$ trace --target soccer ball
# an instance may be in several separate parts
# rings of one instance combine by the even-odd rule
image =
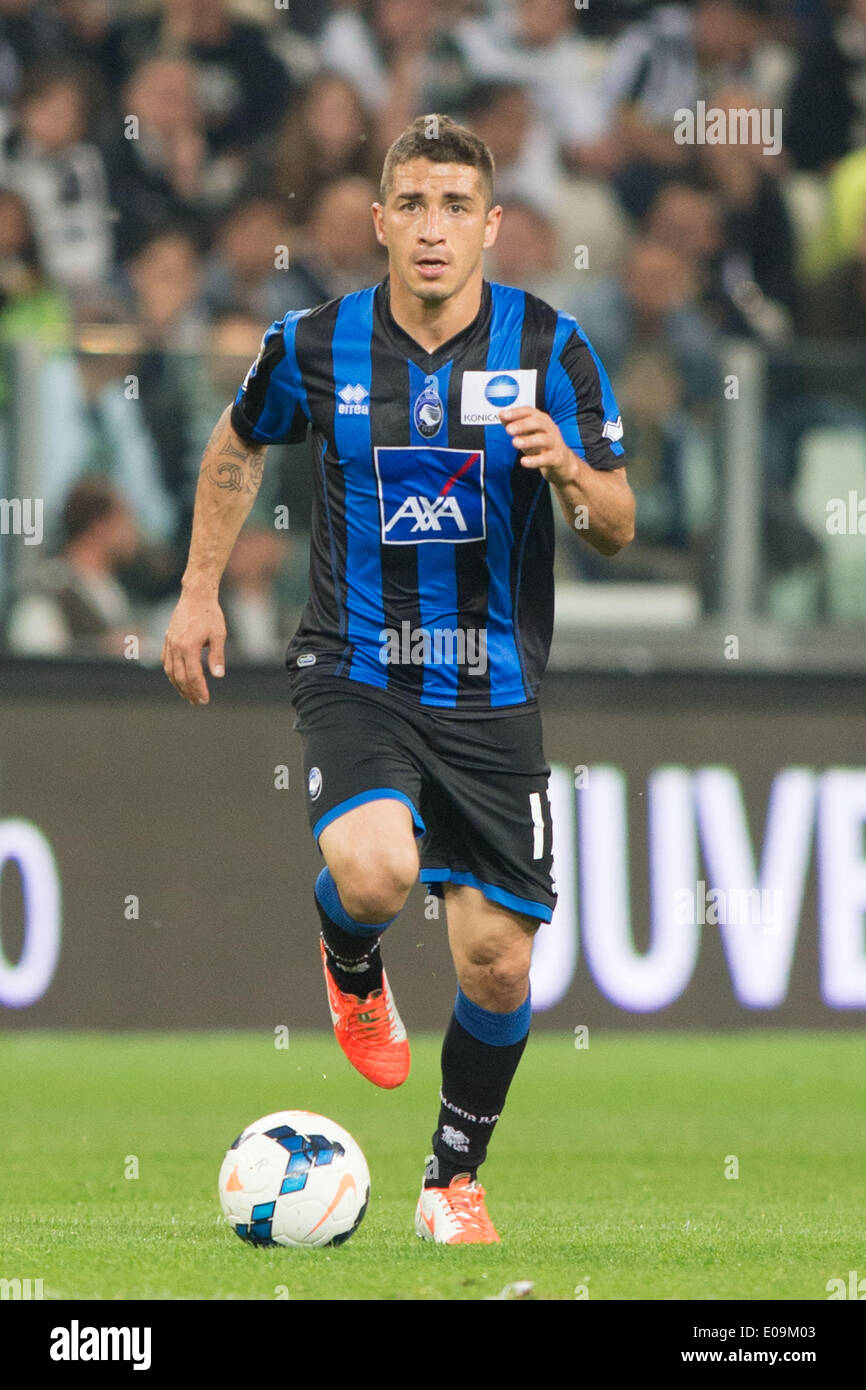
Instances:
[[[225,1217],[240,1238],[254,1246],[318,1247],[345,1243],[359,1226],[369,1203],[370,1183],[367,1163],[359,1146],[343,1127],[318,1114],[298,1110],[273,1112],[245,1128],[225,1155],[219,1175],[219,1197]]]

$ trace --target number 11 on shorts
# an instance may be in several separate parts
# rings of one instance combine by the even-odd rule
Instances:
[[[530,809],[533,828],[533,860],[542,859],[544,850],[544,824],[540,792],[534,792],[529,794]]]

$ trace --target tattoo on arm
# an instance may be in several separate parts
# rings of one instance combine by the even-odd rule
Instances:
[[[242,445],[231,430],[227,430],[216,454],[216,460],[203,465],[203,471],[214,486],[237,493],[246,492],[255,496],[262,482],[265,460],[265,447],[251,444]]]

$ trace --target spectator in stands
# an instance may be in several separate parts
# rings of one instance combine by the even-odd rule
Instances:
[[[87,140],[87,94],[94,80],[85,68],[62,61],[51,59],[27,71],[18,96],[16,119],[0,118],[0,183],[19,193],[28,206],[41,256],[48,272],[72,293],[90,291],[106,282],[113,268],[113,245],[105,168],[98,148]]]
[[[72,335],[70,306],[66,294],[48,278],[42,263],[26,203],[21,197],[7,190],[0,190],[0,348],[0,461],[0,476],[9,480],[13,475],[7,455],[20,435],[21,423],[12,418],[14,403],[23,399],[18,374],[20,364],[7,349],[26,344],[31,354],[34,345],[48,356],[66,358]]]
[[[0,0],[0,105],[10,105],[18,91],[23,73],[26,69],[46,59],[62,56],[65,36],[63,27],[56,14],[46,7],[42,0]]]
[[[206,269],[205,300],[214,315],[232,306],[242,308],[263,325],[282,317],[288,310],[314,306],[328,297],[324,288],[307,269],[302,259],[295,254],[293,230],[287,225],[286,206],[282,199],[263,195],[241,200],[218,229],[215,250]]]
[[[605,161],[600,150],[595,152],[595,168],[607,167],[626,209],[635,217],[643,216],[663,180],[683,173],[695,151],[674,139],[677,110],[695,109],[698,99],[707,99],[722,80],[756,85],[753,66],[756,53],[767,32],[769,0],[698,0],[692,11],[681,5],[665,5],[651,12],[645,20],[628,27],[615,45],[603,83],[609,132]]]
[[[721,206],[723,253],[718,268],[719,304],[724,296],[728,309],[724,326],[733,333],[748,333],[772,343],[791,332],[798,296],[794,231],[780,184],[782,167],[776,157],[766,156],[760,143],[727,143],[701,146],[700,164],[711,186],[717,191]],[[758,95],[747,89],[725,89],[712,94],[712,107],[725,111],[749,110],[759,107]]]
[[[112,52],[108,49],[115,0],[55,0],[56,17],[55,24],[59,19],[60,43],[65,54],[98,69],[104,91],[114,93],[116,75],[112,69]],[[110,104],[99,114],[104,118],[110,109]]]
[[[611,370],[627,422],[642,534],[659,547],[652,577],[677,577],[694,562],[694,539],[682,525],[684,445],[707,400],[717,397],[720,334],[746,335],[781,348],[793,319],[802,334],[859,341],[866,337],[866,0],[689,0],[613,0],[580,11],[571,0],[315,0],[236,21],[231,0],[0,0],[0,342],[61,342],[93,290],[128,269],[128,316],[140,325],[140,343],[111,352],[50,353],[35,388],[49,404],[39,430],[54,516],[81,469],[103,468],[122,495],[147,546],[187,538],[201,448],[217,411],[236,390],[270,320],[377,281],[386,269],[370,220],[385,145],[413,114],[444,109],[463,116],[494,149],[505,220],[487,272],[574,313]],[[816,425],[863,419],[844,410],[828,353],[819,386],[777,347],[768,371],[764,540],[776,570],[812,555],[790,501],[803,440]],[[752,145],[677,145],[674,114],[683,107],[781,105],[779,93],[762,91],[769,15],[790,16],[811,14],[784,120],[785,155],[772,160]],[[788,150],[798,168],[826,177],[830,216],[805,261],[815,282],[800,296],[784,180]],[[273,449],[260,499],[265,509],[285,499],[300,530],[309,514],[307,444]],[[127,591],[158,597],[159,576],[125,569]],[[268,603],[252,598],[251,645],[265,644]],[[274,536],[268,534],[243,570],[264,575]],[[569,271],[575,240],[589,244],[593,272]],[[93,64],[113,95],[102,102],[99,89],[69,59]],[[111,193],[98,196],[99,158],[86,136],[103,148]],[[633,578],[645,562],[638,546],[616,574]],[[611,237],[612,187],[624,238]],[[0,379],[0,408],[11,404],[10,382]],[[300,548],[289,544],[279,589]],[[616,257],[634,232],[637,238],[623,265]],[[124,394],[127,375],[137,382],[137,399]],[[556,238],[566,270],[556,272]],[[274,263],[285,245],[289,269]],[[270,51],[277,34],[285,62]]]
[[[660,188],[642,223],[642,230],[648,240],[663,248],[675,248],[688,265],[692,282],[696,289],[696,300],[720,330],[729,327],[735,311],[728,295],[723,273],[725,252],[721,199],[716,191],[681,180],[673,180]]]
[[[855,254],[859,243],[863,219],[866,214],[866,145],[846,156],[837,163],[827,183],[827,196],[828,202],[825,223],[815,243],[807,249],[807,271],[810,279],[818,278],[851,258]]]
[[[202,269],[199,245],[194,234],[180,223],[153,235],[135,254],[128,266],[130,283],[135,296],[134,311],[146,342],[168,350],[201,347],[207,318],[202,299]]]
[[[488,278],[529,291],[560,309],[568,311],[575,294],[574,281],[560,274],[557,267],[557,241],[555,224],[532,204],[515,200],[503,202],[503,216],[495,245],[487,254]]]
[[[279,664],[300,617],[300,610],[281,601],[278,582],[286,564],[291,543],[285,532],[278,532],[273,525],[251,518],[242,528],[226,567],[223,604],[227,628],[227,656],[247,662]]]
[[[413,117],[426,109],[426,96],[437,80],[433,62],[433,51],[438,25],[437,8],[426,0],[361,0],[360,4],[339,2],[321,34],[320,46],[328,67],[346,77],[356,88],[367,110],[375,120],[374,146],[379,157]]]
[[[100,476],[81,477],[69,494],[63,510],[61,551],[45,563],[29,589],[14,601],[5,636],[10,650],[21,655],[123,656],[126,639],[136,632],[136,620],[125,592],[117,577],[119,569],[134,555],[140,541],[129,509],[110,481]]]
[[[684,440],[693,426],[684,409],[685,381],[663,346],[655,349],[649,344],[628,353],[616,381],[617,400],[629,425],[629,468],[635,490],[639,517],[638,545],[622,578],[640,581],[688,582],[702,587],[706,583],[689,530],[686,506]],[[592,571],[599,578],[605,567],[593,564]]]
[[[274,180],[277,189],[287,201],[287,210],[292,223],[301,224],[309,217],[314,201],[323,186],[336,178],[354,174],[377,180],[381,172],[381,162],[374,148],[371,123],[353,83],[336,73],[325,72],[313,80],[301,101],[286,122],[276,148]]]
[[[153,569],[166,569],[165,560],[155,553],[172,542],[178,523],[178,505],[164,483],[156,447],[147,425],[138,372],[139,362],[124,326],[126,315],[122,301],[106,298],[79,306],[77,328],[83,345],[78,351],[55,354],[43,362],[39,379],[31,384],[51,407],[45,412],[37,438],[41,456],[40,490],[49,519],[59,515],[66,495],[83,474],[101,473],[110,478],[130,508],[143,540],[153,552]]]
[[[696,277],[696,262],[671,245],[660,245],[645,236],[632,243],[622,276],[588,283],[581,281],[575,314],[613,376],[618,376],[631,350],[642,348],[663,352],[682,381],[682,398],[689,406],[708,400],[718,388],[718,332],[700,305],[700,286]]]
[[[866,0],[846,0],[835,13],[824,11],[822,23],[804,27],[801,37],[802,52],[798,72],[789,92],[785,112],[785,136],[787,149],[798,169],[825,173],[833,163],[866,142]]]
[[[204,130],[211,153],[243,153],[264,135],[275,130],[283,119],[290,97],[290,80],[286,68],[270,50],[263,26],[231,15],[227,0],[164,0],[156,15],[120,21],[111,37],[115,69],[126,77],[145,59],[161,53],[192,62],[202,79],[200,85],[204,111]]]
[[[672,245],[660,245],[645,237],[633,243],[622,279],[600,281],[589,287],[575,315],[609,370],[623,416],[628,421],[630,473],[633,477],[638,509],[638,543],[627,567],[616,576],[573,540],[568,552],[574,565],[587,579],[686,582],[706,588],[710,571],[701,561],[701,539],[690,534],[686,518],[686,444],[694,428],[689,412],[717,394],[721,380],[715,331],[699,307],[694,263]]]
[[[148,237],[178,218],[203,219],[211,212],[223,210],[233,191],[233,181],[226,182],[218,163],[209,154],[198,90],[198,77],[194,64],[180,58],[157,57],[144,60],[133,72],[123,94],[116,116],[116,131],[106,150],[112,198],[117,216],[117,257],[122,263]]]
[[[0,190],[0,343],[35,342],[47,350],[67,345],[71,337],[71,322],[67,295],[47,276],[38,248],[27,204],[21,196],[8,190]],[[0,380],[0,403],[5,403],[7,387],[5,380]]]
[[[461,27],[464,22],[491,10],[490,0],[442,0],[436,7],[437,27],[427,56],[425,81],[421,101],[424,110],[453,113],[461,109],[466,94],[483,77],[473,65],[471,56],[461,40]]]
[[[735,336],[752,336],[767,342],[778,341],[791,331],[797,295],[793,236],[786,211],[774,183],[766,190],[761,185],[763,171],[757,167],[754,185],[749,178],[753,168],[741,147],[735,147],[733,155],[717,161],[719,189],[698,187],[678,181],[662,186],[645,219],[646,234],[659,245],[676,247],[689,262],[699,291],[699,302],[722,332]]]
[[[372,203],[378,200],[378,188],[373,182],[358,176],[338,179],[324,188],[315,202],[311,216],[303,231],[303,240],[300,248],[309,270],[325,288],[329,299],[378,283],[385,271],[385,261],[375,235],[371,212]]]
[[[556,216],[561,186],[562,170],[553,132],[534,115],[531,98],[523,86],[515,83],[488,82],[479,84],[466,95],[462,110],[466,123],[490,148],[496,167],[496,194],[499,199],[514,199],[532,204],[545,216]]]
[[[659,245],[676,248],[688,261],[696,281],[704,292],[708,287],[707,268],[723,252],[722,215],[720,198],[716,192],[685,181],[672,181],[662,186],[648,212],[644,225],[646,233],[652,241]]]
[[[575,28],[575,10],[572,0],[515,0],[508,32],[504,34],[502,17],[463,19],[456,29],[456,38],[471,69],[482,80],[522,84],[530,99],[534,118],[550,133],[556,146],[574,162],[591,157],[591,150],[606,133],[606,113],[598,77],[589,61],[586,46]]]
[[[866,338],[866,220],[865,218],[856,254],[805,292],[799,326],[803,334],[823,338],[841,338],[863,342]]]
[[[821,340],[805,356],[798,351],[789,359],[782,355],[770,363],[762,451],[764,467],[764,531],[765,559],[772,570],[781,573],[806,565],[823,565],[822,545],[799,512],[795,499],[806,443],[818,431],[855,431],[866,444],[866,381],[858,361],[866,335],[866,205],[858,248],[852,257],[802,293],[798,318],[799,346],[809,337]],[[826,342],[837,339],[849,344],[854,355],[826,352]]]
[[[193,407],[198,370],[195,354],[207,348],[207,318],[202,299],[202,267],[197,244],[193,236],[180,227],[153,236],[131,261],[127,270],[134,297],[134,316],[140,326],[144,348],[131,367],[137,379],[142,415],[158,459],[162,485],[177,507],[177,536],[187,535],[191,520],[194,490],[203,443]]]

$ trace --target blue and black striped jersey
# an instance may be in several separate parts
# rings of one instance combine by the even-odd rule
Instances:
[[[524,468],[497,413],[507,405],[534,405],[553,416],[570,448],[598,470],[624,465],[620,414],[605,370],[576,320],[524,291],[484,281],[480,310],[472,323],[430,355],[392,318],[387,277],[381,284],[287,317],[271,326],[233,406],[232,426],[243,439],[266,443],[302,440],[311,425],[316,476],[311,531],[310,598],[287,654],[287,665],[348,677],[430,706],[469,712],[507,710],[534,701],[547,660],[553,625],[553,514],[549,486],[538,471]]]

